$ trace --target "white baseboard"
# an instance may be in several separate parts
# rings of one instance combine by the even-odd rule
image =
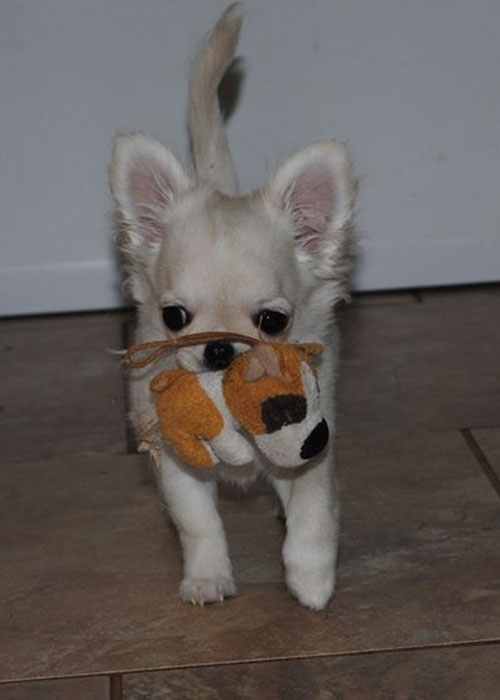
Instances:
[[[370,291],[487,283],[500,281],[500,231],[497,235],[479,238],[472,234],[465,239],[451,238],[393,242],[374,242],[367,240],[361,240],[352,284],[355,291]]]
[[[120,292],[120,278],[114,262],[109,260],[76,262],[39,266],[0,267],[0,315],[6,316],[111,309],[124,306],[125,302]]]
[[[493,282],[500,281],[500,235],[490,238],[458,240],[402,242],[395,245],[362,241],[352,287],[358,291],[368,291]],[[5,316],[113,309],[127,305],[120,292],[120,279],[114,260],[100,260],[77,263],[65,263],[42,266],[0,267],[0,315]]]

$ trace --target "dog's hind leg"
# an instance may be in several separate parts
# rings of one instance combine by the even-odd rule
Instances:
[[[164,453],[158,466],[158,480],[171,517],[178,530],[183,552],[184,568],[184,577],[180,587],[180,594],[183,601],[201,605],[219,602],[236,594],[223,525],[216,506],[216,483],[210,476],[200,470],[196,471],[189,470],[176,461],[173,457]]]

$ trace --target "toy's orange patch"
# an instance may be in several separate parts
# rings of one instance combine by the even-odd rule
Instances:
[[[238,356],[226,372],[223,385],[224,394],[229,409],[240,425],[253,435],[263,434],[267,432],[267,428],[262,418],[262,405],[271,397],[287,395],[303,396],[304,392],[300,367],[302,362],[308,362],[311,355],[320,353],[323,346],[315,344],[306,344],[300,346],[278,343],[264,343]]]
[[[212,455],[203,442],[217,438],[225,425],[219,410],[201,387],[195,375],[183,369],[166,370],[152,380],[150,387],[154,393],[158,417],[162,432],[176,453],[186,462],[194,466],[205,468],[213,465]]]

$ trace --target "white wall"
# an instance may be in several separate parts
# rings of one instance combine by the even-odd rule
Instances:
[[[302,145],[317,138],[336,137],[349,142],[362,183],[358,219],[365,250],[356,281],[357,287],[367,289],[500,280],[500,41],[500,3],[496,0],[407,0],[245,0],[246,19],[239,53],[245,57],[246,77],[241,101],[228,130],[243,187],[256,187],[281,160]],[[114,131],[134,129],[150,131],[182,155],[186,154],[185,107],[187,62],[196,42],[227,3],[223,0],[31,0],[3,0],[0,27],[0,212],[0,314],[105,307],[119,303],[111,244],[106,166]]]

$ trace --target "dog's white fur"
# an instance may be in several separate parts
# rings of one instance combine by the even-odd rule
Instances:
[[[190,71],[189,123],[196,171],[190,173],[163,144],[144,134],[122,135],[116,140],[110,172],[129,287],[138,307],[137,343],[171,336],[162,320],[162,306],[180,304],[192,313],[192,322],[179,334],[222,329],[259,337],[253,318],[263,307],[289,314],[292,322],[278,340],[323,342],[327,347],[318,370],[324,408],[330,427],[334,428],[334,386],[337,353],[333,314],[334,303],[345,296],[350,257],[351,219],[356,187],[345,145],[332,141],[317,142],[296,153],[261,191],[240,197],[217,97],[218,85],[235,53],[242,17],[237,6],[229,6],[200,48]],[[275,474],[263,461],[235,471],[223,464],[214,475],[185,466],[164,447],[156,456],[159,484],[183,545],[184,577],[179,591],[183,600],[203,604],[234,595],[235,589],[222,523],[216,508],[216,478],[249,481],[263,471],[274,484],[286,514],[287,531],[283,552],[288,587],[303,605],[316,609],[325,607],[334,589],[337,539],[337,503],[333,475],[333,448],[330,440],[330,447],[304,471],[285,470]],[[148,381],[165,366],[157,364],[151,369],[136,372],[131,378],[131,418],[139,435],[156,420]],[[201,369],[203,348],[182,352],[179,363],[191,369]]]

